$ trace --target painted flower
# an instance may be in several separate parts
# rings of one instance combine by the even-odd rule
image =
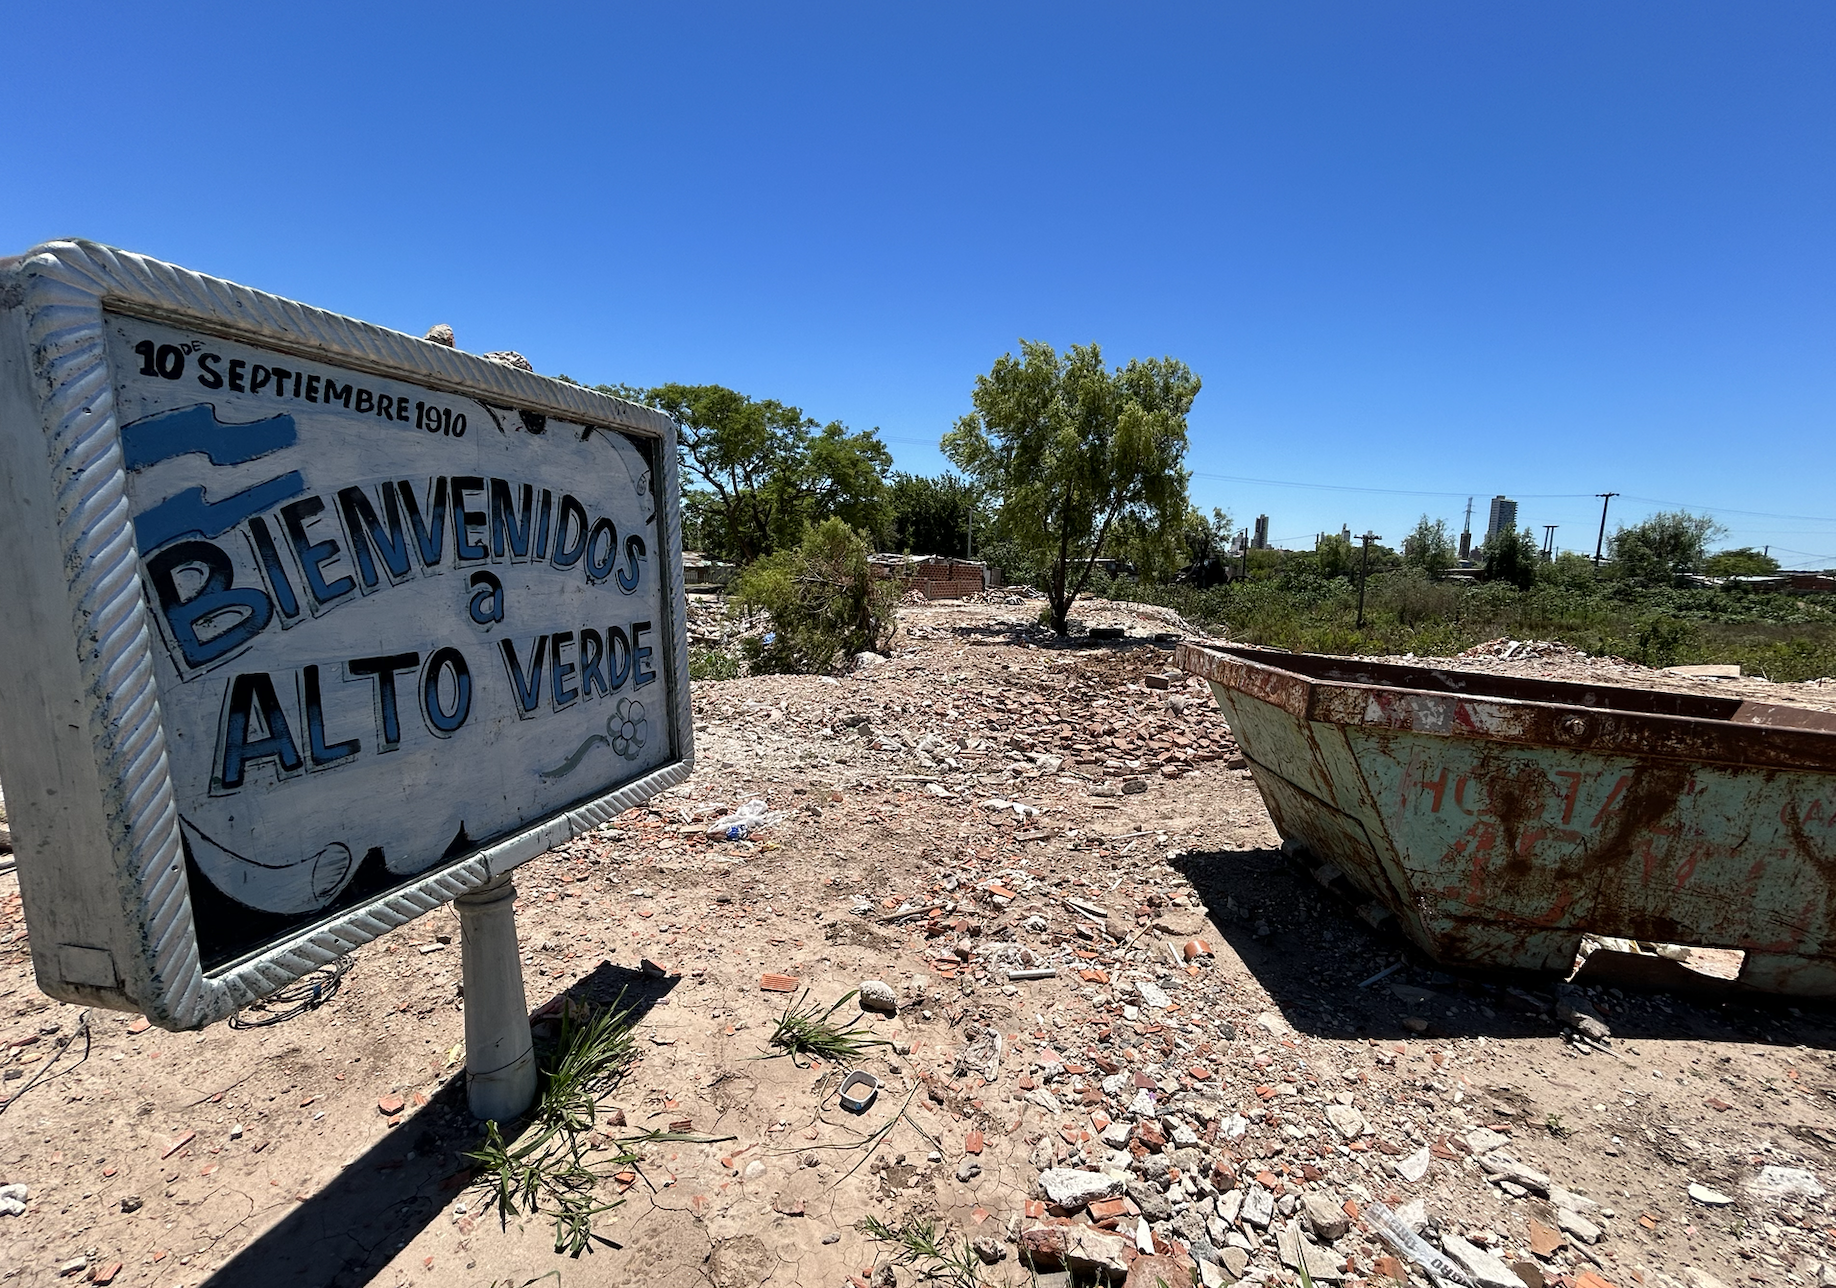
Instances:
[[[648,735],[648,727],[644,707],[640,701],[630,698],[623,698],[618,701],[614,713],[608,723],[608,731],[615,753],[628,760],[635,760],[644,746]]]

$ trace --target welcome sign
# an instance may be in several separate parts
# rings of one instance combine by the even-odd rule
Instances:
[[[204,1024],[685,777],[691,758],[674,425],[660,414],[509,367],[89,243],[58,243],[6,265],[0,291],[0,432],[9,492],[0,530],[37,557],[0,562],[0,589],[33,612],[0,622],[13,666],[0,668],[0,759],[39,982],[52,995],[138,1009],[173,1027]]]

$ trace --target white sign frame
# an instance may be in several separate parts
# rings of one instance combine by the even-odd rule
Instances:
[[[161,1027],[190,1030],[211,1023],[688,778],[694,757],[682,565],[676,424],[667,416],[596,392],[97,243],[53,241],[0,264],[0,544],[0,720],[0,761],[37,981],[46,994],[68,1001],[143,1012]],[[654,440],[663,607],[656,652],[672,753],[662,767],[290,935],[211,974],[201,964],[154,664],[158,630],[145,596],[105,333],[105,312],[194,329],[304,358]]]

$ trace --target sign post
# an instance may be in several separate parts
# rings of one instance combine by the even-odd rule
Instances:
[[[142,1012],[170,1030],[211,1023],[451,899],[463,923],[468,1067],[475,1108],[506,1116],[526,1107],[535,1081],[512,915],[511,869],[687,777],[692,761],[675,426],[666,416],[582,388],[91,242],[55,242],[0,264],[0,698],[8,726],[0,757],[37,980],[52,997]]]
[[[537,1077],[514,919],[515,886],[507,874],[454,900],[461,920],[461,935],[468,1104],[475,1118],[505,1121],[522,1113],[534,1101]]]

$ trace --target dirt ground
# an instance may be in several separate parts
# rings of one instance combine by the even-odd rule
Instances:
[[[465,1109],[457,918],[446,909],[360,950],[329,1003],[267,1027],[170,1034],[129,1016],[51,1003],[33,987],[16,877],[0,881],[0,1183],[26,1186],[24,1213],[0,1216],[0,1284],[262,1285],[840,1285],[917,1281],[857,1224],[931,1216],[954,1238],[980,1242],[989,1284],[1118,1282],[1143,1249],[1199,1260],[1205,1281],[1327,1281],[1410,1273],[1375,1236],[1368,1205],[1379,1201],[1444,1245],[1476,1249],[1481,1282],[1621,1287],[1836,1283],[1836,1221],[1820,1180],[1836,1163],[1836,1008],[1797,1000],[1717,1002],[1604,988],[1558,998],[1554,982],[1440,971],[1393,933],[1375,930],[1287,858],[1207,690],[1179,676],[1157,689],[1184,625],[1159,610],[1088,604],[1078,616],[1129,633],[1089,648],[1051,647],[1027,602],[908,606],[892,657],[843,678],[773,677],[696,684],[697,771],[687,785],[517,873],[530,1009],[545,1018],[562,997],[636,1002],[639,1064],[609,1099],[629,1126],[720,1139],[660,1142],[604,1190],[624,1197],[585,1256],[557,1255],[547,1219],[500,1220],[463,1157],[481,1135]],[[788,974],[825,1005],[870,979],[897,993],[898,1016],[861,1018],[885,1042],[863,1065],[885,1084],[862,1115],[838,1106],[838,1070],[767,1057],[766,1038],[791,995],[761,988],[764,973]],[[755,797],[786,813],[745,841],[707,838],[710,818]],[[1612,1035],[1605,1049],[1572,1040],[1557,1005],[1590,1007]],[[1767,686],[1774,701],[1828,702],[1827,686]]]

